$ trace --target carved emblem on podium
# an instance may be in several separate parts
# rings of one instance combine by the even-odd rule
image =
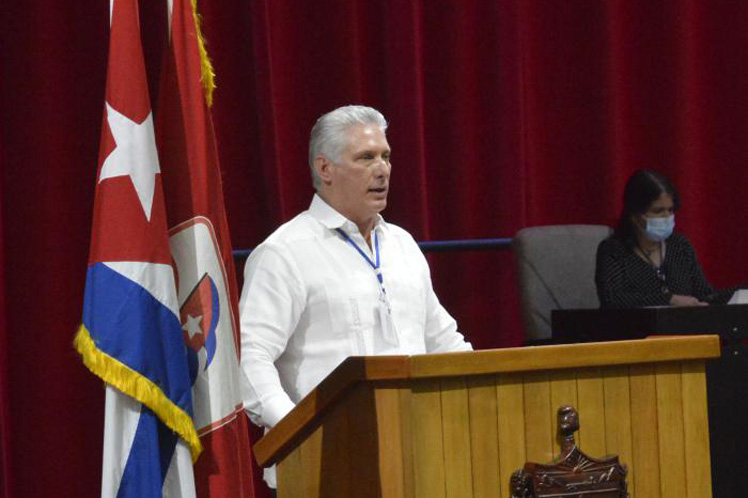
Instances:
[[[625,465],[620,464],[617,456],[609,456],[597,459],[585,455],[576,444],[574,434],[580,427],[578,412],[571,406],[561,406],[558,411],[558,430],[561,441],[561,454],[551,464],[527,463],[512,475],[510,485],[512,493],[511,498],[549,498],[553,497],[576,498],[629,498],[626,480],[627,470]]]

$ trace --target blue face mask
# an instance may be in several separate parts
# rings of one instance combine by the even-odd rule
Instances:
[[[646,224],[645,233],[649,239],[655,242],[660,242],[665,240],[672,234],[675,224],[674,215],[670,215],[669,217],[661,218],[663,217],[653,218],[646,218]]]

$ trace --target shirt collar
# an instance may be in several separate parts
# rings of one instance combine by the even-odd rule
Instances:
[[[357,226],[337,211],[322,199],[319,195],[315,193],[308,210],[311,216],[318,220],[322,225],[330,229],[334,229],[341,228],[349,233],[354,228],[358,230]],[[386,232],[387,225],[382,216],[377,214],[374,230],[379,229]]]

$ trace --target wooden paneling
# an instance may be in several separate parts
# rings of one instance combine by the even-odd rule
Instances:
[[[322,461],[322,445],[323,429],[320,427],[309,436],[300,447],[300,465],[303,469],[301,482],[302,492],[299,496],[312,497],[312,498],[321,496],[320,489]]]
[[[553,372],[550,378],[550,408],[551,410],[550,415],[552,423],[552,454],[556,455],[560,453],[560,449],[559,440],[556,436],[557,420],[557,411],[560,406],[569,405],[573,406],[579,410],[578,406],[576,373],[572,370]]]
[[[656,378],[660,467],[660,498],[682,498],[688,496],[686,492],[686,480],[684,432],[681,367],[680,363],[656,364]]]
[[[378,447],[379,453],[377,461],[379,467],[380,483],[383,497],[402,498],[406,496],[404,472],[406,468],[404,457],[405,449],[409,448],[403,434],[403,427],[401,421],[403,417],[403,410],[401,404],[401,389],[393,388],[380,388],[375,390],[376,410],[376,425],[378,436]]]
[[[418,498],[446,498],[445,481],[444,452],[442,433],[441,386],[439,380],[430,380],[417,382],[413,387],[411,397],[412,422],[411,429],[412,437],[414,481],[414,496]]]
[[[415,438],[413,430],[415,422],[413,419],[412,400],[412,390],[407,387],[400,390],[399,395],[400,412],[402,415],[400,422],[403,444],[402,449],[403,457],[403,487],[405,496],[411,498],[416,496],[415,489],[415,473],[414,460],[415,456],[414,445]]]
[[[377,491],[380,485],[380,469],[378,456],[381,450],[379,446],[379,437],[377,425],[377,414],[375,402],[374,386],[369,384],[360,384],[352,391],[344,404],[347,415],[346,425],[347,431],[341,435],[347,433],[348,453],[342,457],[346,461],[332,475],[333,480],[341,472],[347,472],[348,478],[351,484],[349,490],[334,486],[326,488],[325,496],[338,496],[340,492],[348,496],[356,496],[360,498],[378,497]],[[329,462],[329,468],[336,468],[333,462]],[[339,435],[332,433],[331,438]]]
[[[460,378],[442,380],[441,402],[442,406],[442,429],[444,448],[445,485],[447,498],[457,498],[473,495],[472,488],[470,421],[468,403],[468,393],[465,380]]]
[[[496,377],[475,377],[468,380],[468,396],[470,423],[470,438],[473,492],[473,498],[501,498],[501,485],[500,479],[498,421],[496,382]]]
[[[627,367],[612,367],[603,371],[603,380],[605,411],[606,454],[617,454],[620,461],[624,463],[632,461],[632,435],[631,420],[630,387]],[[632,480],[636,472],[629,463],[629,470],[628,479]]]
[[[499,376],[497,384],[498,434],[500,443],[499,450],[500,481],[501,485],[500,489],[502,498],[509,498],[508,483],[513,472],[522,467],[527,460],[525,439],[524,396],[522,374],[508,374]]]
[[[707,395],[704,364],[687,363],[682,366],[682,376],[684,423],[687,486],[689,498],[694,498],[698,497],[711,498],[711,472],[709,456],[709,440],[707,407],[706,403]]]
[[[580,419],[580,429],[577,442],[584,451],[591,456],[603,456],[606,452],[605,419],[605,410],[603,381],[601,369],[583,369],[577,371],[577,383],[578,411]]]
[[[278,498],[292,498],[300,496],[304,496],[303,481],[302,477],[305,471],[301,463],[301,447],[298,447],[285,457],[277,466],[277,472]],[[310,495],[310,498],[314,498],[318,495],[314,495]]]
[[[527,459],[536,462],[549,462],[553,457],[553,440],[555,436],[555,417],[551,418],[551,410],[550,385],[548,375],[544,373],[529,373],[523,375],[524,389],[525,446]]]
[[[639,365],[630,367],[631,413],[633,456],[631,461],[624,462],[634,475],[628,478],[629,488],[632,498],[658,497],[660,489],[658,420],[657,413],[657,397],[654,365]]]
[[[319,490],[325,490],[325,495],[335,495],[342,496],[351,492],[352,477],[349,466],[351,450],[349,442],[355,438],[350,431],[350,405],[355,403],[359,396],[354,395],[345,402],[334,407],[325,419],[324,424],[318,432],[321,432],[321,461],[319,469]],[[308,452],[303,460],[305,464],[311,463],[315,465],[315,454]],[[366,451],[363,445],[357,445],[357,450],[362,453]]]

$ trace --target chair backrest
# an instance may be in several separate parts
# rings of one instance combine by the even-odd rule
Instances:
[[[551,339],[551,309],[560,309],[597,308],[599,304],[594,279],[597,247],[601,241],[610,235],[612,231],[610,227],[602,225],[553,225],[524,228],[518,231],[513,240],[513,248],[517,270],[526,342],[533,342]]]

